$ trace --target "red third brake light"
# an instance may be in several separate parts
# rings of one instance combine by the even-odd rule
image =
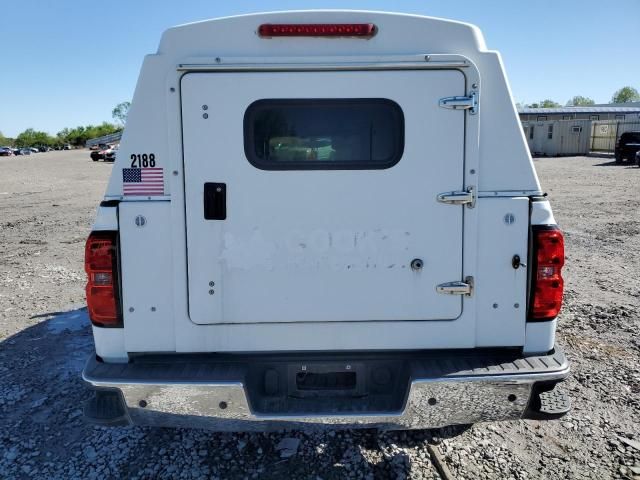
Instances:
[[[529,320],[548,320],[556,317],[560,311],[562,302],[564,284],[561,272],[565,260],[563,235],[557,226],[533,226],[534,269],[532,281],[532,288],[533,294],[530,309]]]
[[[117,232],[92,232],[87,240],[85,250],[85,268],[88,278],[86,289],[87,304],[90,320],[94,325],[102,327],[122,327],[122,317],[120,313],[118,297],[117,266]]]
[[[376,34],[377,30],[376,26],[371,23],[360,23],[358,24],[261,24],[258,30],[259,36],[264,38],[277,37],[353,37],[368,38],[372,37]]]

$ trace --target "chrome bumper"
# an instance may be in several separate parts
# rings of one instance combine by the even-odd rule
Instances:
[[[204,357],[164,356],[123,365],[102,363],[91,357],[83,372],[83,379],[95,389],[98,400],[107,395],[111,396],[111,413],[96,411],[96,405],[85,416],[97,423],[202,428],[220,431],[255,431],[316,428],[320,427],[339,428],[417,429],[442,427],[448,425],[526,418],[532,396],[537,392],[550,389],[569,375],[569,365],[562,351],[556,348],[550,355],[525,357],[515,354],[452,351],[436,354],[408,353],[361,358],[355,355],[336,360],[335,356],[330,357],[333,365],[361,365],[364,370],[372,357],[378,366],[387,358],[403,367],[397,371],[399,376],[406,374],[406,380],[398,383],[392,396],[398,396],[397,408],[386,409],[381,405],[391,405],[394,401],[377,400],[365,390],[360,396],[329,398],[325,396],[291,399],[286,395],[271,398],[263,394],[260,382],[256,383],[252,368],[274,361],[273,357],[244,359],[235,357],[230,361],[221,362]],[[303,364],[326,363],[327,357],[304,359],[283,357],[274,360],[290,370]]]

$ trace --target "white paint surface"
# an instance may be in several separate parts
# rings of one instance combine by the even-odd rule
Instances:
[[[171,289],[171,281],[173,274],[172,254],[170,238],[173,224],[169,215],[168,202],[124,202],[119,205],[121,266],[122,278],[122,300],[126,348],[128,352],[151,351],[175,351],[172,311],[173,307],[173,293]],[[144,224],[140,227],[136,223],[136,218],[142,218]]]
[[[227,73],[188,74],[182,79],[183,129],[189,271],[190,318],[197,324],[226,323],[412,320],[451,320],[461,315],[461,297],[436,293],[436,285],[460,279],[462,268],[462,208],[436,202],[437,193],[462,189],[463,175],[464,112],[439,108],[438,101],[441,97],[465,94],[465,78],[458,70],[433,71],[369,72]],[[399,104],[405,116],[405,143],[403,156],[397,165],[385,170],[289,171],[262,171],[249,163],[244,153],[243,118],[247,107],[256,100],[278,98],[386,98]],[[204,182],[221,182],[227,185],[227,220],[205,220],[202,212]],[[425,267],[417,273],[409,265],[415,257],[424,260]],[[202,105],[209,105],[209,119],[202,119]],[[209,282],[216,283],[211,296]]]
[[[145,58],[105,199],[122,199],[122,169],[130,166],[130,154],[153,153],[165,173],[166,201],[145,209],[145,199],[125,198],[165,225],[142,234],[122,229],[126,302],[147,307],[162,304],[162,315],[125,316],[126,329],[93,329],[97,352],[109,361],[126,359],[126,351],[248,351],[458,348],[524,345],[522,317],[485,312],[495,297],[500,305],[522,298],[519,276],[502,290],[507,274],[501,257],[522,247],[515,235],[487,229],[500,209],[511,207],[508,202],[491,209],[483,198],[472,208],[432,204],[436,193],[471,186],[480,192],[513,192],[513,196],[539,193],[540,188],[519,123],[499,54],[486,49],[480,30],[470,25],[426,17],[370,12],[328,11],[320,12],[282,12],[226,18],[173,28],[164,33],[158,52]],[[359,180],[342,172],[325,172],[317,182],[300,182],[308,172],[257,172],[244,158],[239,122],[250,99],[295,96],[382,96],[399,102],[411,122],[409,156],[389,171],[366,172],[363,190],[347,195]],[[219,84],[180,92],[181,63],[220,65],[249,64],[258,68],[275,64],[328,65],[357,69],[359,64],[397,65],[437,60],[442,56],[468,62],[458,70],[467,76],[463,89],[452,71],[439,71],[305,72],[316,79],[311,87],[292,80],[303,73],[218,73]],[[261,40],[254,32],[261,23],[373,22],[379,31],[371,40],[306,38]],[[202,223],[202,193],[184,177],[229,183],[228,201],[235,218],[220,228]],[[474,83],[480,91],[478,115],[435,108],[437,97],[467,93]],[[462,279],[469,274],[477,280],[472,297],[435,297],[436,283]],[[216,159],[206,141],[219,108],[225,111],[222,138],[210,137],[230,154]],[[189,317],[187,250],[191,259],[191,293],[197,295],[195,319],[202,322],[259,320],[264,323],[224,323],[196,325]],[[527,347],[552,343],[555,322],[545,330],[527,324]],[[531,223],[554,223],[548,202],[533,202]],[[380,204],[374,186],[387,187],[389,180],[394,192],[394,212]],[[413,256],[426,260],[422,275],[408,280],[405,271]],[[112,210],[100,211],[95,229],[109,229],[118,221]],[[315,197],[332,199],[334,209],[308,209]],[[199,101],[204,97],[211,104],[209,123],[202,123]],[[208,294],[211,273],[223,279],[213,300]],[[187,244],[186,228],[199,229],[196,244]],[[152,267],[151,281],[145,282],[141,272],[146,265]],[[182,118],[181,93],[188,94],[186,117]],[[183,161],[183,120],[188,127],[185,138],[186,165]],[[378,322],[345,322],[339,320],[367,318]],[[401,321],[397,318],[433,318],[428,321]],[[297,323],[267,323],[289,318]],[[466,136],[459,134],[462,121],[466,124]],[[368,262],[372,252],[381,262]],[[348,295],[341,295],[338,286],[346,287]],[[367,81],[346,81],[366,76]],[[464,146],[464,172],[460,158]]]

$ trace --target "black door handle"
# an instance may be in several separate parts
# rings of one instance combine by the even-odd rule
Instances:
[[[226,220],[226,184],[222,183],[204,183],[204,218],[207,220]]]

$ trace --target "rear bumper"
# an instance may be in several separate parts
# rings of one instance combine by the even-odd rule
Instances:
[[[256,431],[321,427],[399,429],[437,428],[449,425],[526,418],[549,418],[539,411],[532,411],[541,392],[549,391],[569,374],[568,360],[557,347],[550,355],[524,357],[514,352],[453,351],[433,353],[363,354],[344,355],[221,357],[169,355],[153,357],[141,357],[128,364],[106,364],[90,358],[83,372],[83,379],[97,391],[85,410],[88,421],[105,425],[128,424],[201,428],[222,431]],[[303,371],[333,371],[352,368],[360,379],[350,391],[298,390],[295,378]]]

